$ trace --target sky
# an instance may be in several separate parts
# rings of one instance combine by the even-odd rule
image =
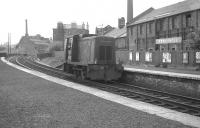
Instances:
[[[87,23],[88,21],[90,33],[95,33],[95,28],[110,25],[116,28],[118,23],[118,18],[124,17],[127,18],[127,0],[0,0],[0,44],[4,43],[8,41],[8,33],[11,33],[11,44],[17,44],[22,36],[25,35],[25,19],[29,20],[28,21],[28,31],[29,35],[34,35],[39,34],[47,38],[53,37],[53,28],[56,28],[57,22],[62,22],[65,24],[70,24],[71,22],[75,22],[78,24]],[[184,0],[133,0],[133,17],[138,15],[147,9],[151,7],[155,8],[155,9],[163,7],[179,2]]]

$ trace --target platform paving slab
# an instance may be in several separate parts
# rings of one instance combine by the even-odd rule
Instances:
[[[108,100],[67,87],[46,80],[11,67],[4,63],[0,62],[0,127],[5,128],[9,128],[13,127],[18,128],[31,128],[29,127],[36,128],[193,128],[192,126],[188,126],[176,121],[169,120],[149,113],[140,111]],[[73,84],[69,82],[68,84]]]

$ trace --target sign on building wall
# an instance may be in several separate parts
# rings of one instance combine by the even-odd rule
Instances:
[[[133,55],[132,52],[129,52],[129,61],[132,61],[133,60],[132,55]]]
[[[176,43],[181,43],[182,41],[182,37],[174,37],[172,38],[168,38],[156,39],[156,44],[163,44]]]
[[[150,62],[152,62],[152,53],[150,52],[146,52],[145,55],[145,61]]]
[[[140,57],[139,56],[139,52],[136,52],[136,61],[139,61]]]
[[[196,63],[200,63],[200,52],[196,52]]]
[[[171,53],[166,52],[164,53],[163,54],[163,61],[161,62],[166,63],[171,63]]]
[[[183,53],[183,63],[186,64],[188,63],[188,52],[184,52],[186,53]]]

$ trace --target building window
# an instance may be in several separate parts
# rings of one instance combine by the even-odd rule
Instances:
[[[153,48],[149,48],[149,51],[152,52],[153,50]]]
[[[164,20],[162,19],[161,19],[157,21],[157,31],[162,31],[163,29],[163,24]]]
[[[164,20],[162,18],[160,21],[160,31],[163,31],[163,26],[164,28],[163,23],[164,25]]]
[[[149,33],[152,33],[152,22],[150,22],[149,25]]]
[[[155,45],[155,49],[157,52],[160,48],[160,45],[156,44]]]
[[[130,32],[132,36],[133,34],[133,28],[130,28]]]
[[[140,34],[144,33],[143,32],[142,30],[143,26],[141,23],[140,28]]]
[[[141,49],[140,48],[140,42],[141,44],[140,39],[138,39],[137,42],[137,50]]]
[[[165,51],[165,48],[161,46],[160,49],[160,51]]]
[[[176,27],[176,16],[172,17],[172,29],[175,29]]]
[[[189,51],[190,50],[190,46],[188,45],[186,45],[185,48],[186,51]]]
[[[142,49],[146,49],[146,44],[145,39],[142,39]]]
[[[176,51],[176,47],[174,47],[173,46],[172,51]]]
[[[190,27],[191,25],[191,14],[186,14],[186,27]]]

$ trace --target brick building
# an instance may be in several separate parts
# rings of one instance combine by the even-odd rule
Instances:
[[[170,66],[181,66],[179,65],[188,66],[194,66],[200,64],[200,35],[200,0],[186,0],[172,5],[157,9],[150,8],[129,22],[127,22],[127,33],[129,45],[130,55],[129,53],[130,60],[132,64],[142,64],[140,63],[148,64],[159,65],[167,62]]]
[[[79,34],[89,34],[89,27],[88,22],[85,26],[84,22],[82,25],[77,25],[76,23],[66,24],[61,23],[63,22],[58,22],[57,24],[57,28],[53,28],[53,41],[57,43],[61,43],[63,46],[64,42],[64,39],[65,41],[66,37]]]
[[[122,17],[118,19],[118,28],[114,28],[111,30],[110,30],[103,35],[115,38],[115,45],[116,53],[115,51],[116,59],[116,63],[126,63],[128,60],[128,45],[127,38],[126,33],[127,35],[126,30],[125,21],[124,17]]]

